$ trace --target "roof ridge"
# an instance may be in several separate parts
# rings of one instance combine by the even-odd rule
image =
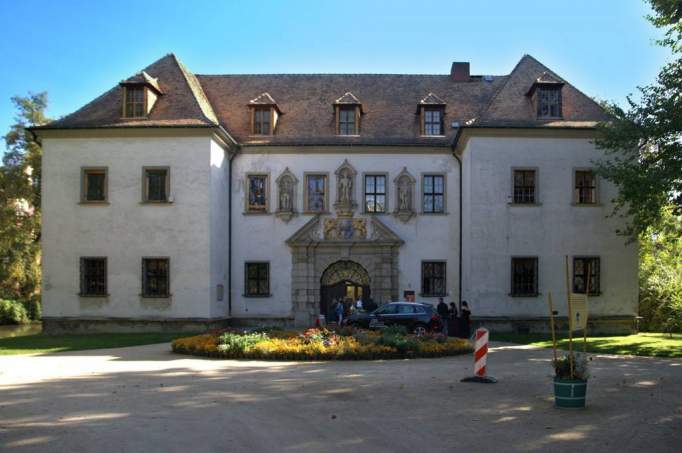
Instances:
[[[198,77],[254,77],[277,76],[320,76],[324,77],[329,76],[346,76],[350,77],[361,76],[389,76],[412,77],[440,77],[449,78],[451,74],[432,74],[410,73],[245,73],[241,74],[194,74]],[[506,77],[510,74],[503,74],[501,75],[492,75],[490,76],[500,78],[502,77]],[[487,75],[480,74],[482,75],[473,75],[470,77],[481,78]]]
[[[183,77],[196,103],[205,119],[210,122],[217,125],[219,122],[211,104],[206,95],[201,84],[194,74],[184,65],[174,53],[168,54],[173,58],[178,66]],[[195,83],[191,79],[193,78]]]

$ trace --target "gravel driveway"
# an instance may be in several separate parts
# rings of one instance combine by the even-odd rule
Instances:
[[[587,410],[560,410],[552,407],[550,350],[497,344],[488,356],[489,372],[501,382],[491,385],[458,382],[472,372],[472,356],[394,361],[302,363],[221,361],[172,355],[167,344],[33,356],[0,356],[0,450],[14,452],[123,451],[127,452],[276,451],[539,451],[680,451],[682,447],[682,360],[594,355]]]

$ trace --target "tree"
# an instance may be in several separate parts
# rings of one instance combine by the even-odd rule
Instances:
[[[682,235],[682,217],[672,215],[671,209],[665,209],[660,223],[655,233],[648,231],[652,234],[643,234],[640,243],[640,272],[639,276],[640,296],[640,314],[643,318],[641,328],[645,330],[672,332],[682,332],[682,248],[679,243],[679,239]]]
[[[13,97],[12,101],[17,109],[16,122],[5,137],[7,152],[0,167],[0,298],[25,299],[36,293],[40,282],[40,188],[42,149],[28,128],[45,124],[49,121],[44,112],[47,105],[47,93],[31,94],[26,97]]]
[[[664,38],[657,43],[671,50],[673,60],[662,68],[655,83],[645,87],[639,87],[640,99],[627,98],[627,108],[623,108],[612,102],[603,103],[613,119],[600,124],[601,137],[595,143],[606,152],[606,158],[598,163],[598,173],[618,187],[619,194],[614,201],[614,214],[621,214],[626,220],[625,229],[618,231],[635,241],[642,233],[654,231],[661,227],[666,211],[671,210],[672,215],[682,215],[682,20],[682,0],[648,0],[655,14],[647,18],[656,27],[665,30]]]

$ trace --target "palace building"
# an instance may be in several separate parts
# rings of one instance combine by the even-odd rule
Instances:
[[[592,331],[627,331],[632,328],[638,309],[638,248],[615,233],[622,219],[609,216],[615,188],[594,173],[594,163],[602,154],[594,145],[597,123],[608,118],[597,103],[532,57],[524,55],[508,75],[471,75],[469,63],[453,63],[449,74],[320,74],[194,75],[171,53],[120,83],[74,113],[33,131],[43,144],[42,216],[43,314],[45,330],[176,330],[200,326],[272,324],[310,326],[320,314],[328,314],[333,300],[363,298],[381,304],[411,295],[428,303],[469,301],[474,319],[496,330],[545,330],[548,317],[547,295],[551,292],[560,317],[566,315],[566,284],[575,292],[589,292]]]

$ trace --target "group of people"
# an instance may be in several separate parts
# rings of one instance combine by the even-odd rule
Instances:
[[[443,334],[449,336],[455,336],[463,338],[469,338],[471,334],[470,323],[471,311],[466,301],[462,301],[460,310],[458,311],[456,304],[452,302],[448,305],[444,302],[443,298],[440,297],[436,309],[443,321]]]
[[[332,309],[335,316],[335,320],[339,326],[342,325],[343,321],[349,316],[357,311],[366,311],[371,312],[377,308],[377,304],[370,297],[366,302],[359,298],[355,302],[350,298],[343,299],[334,299],[332,302]]]

